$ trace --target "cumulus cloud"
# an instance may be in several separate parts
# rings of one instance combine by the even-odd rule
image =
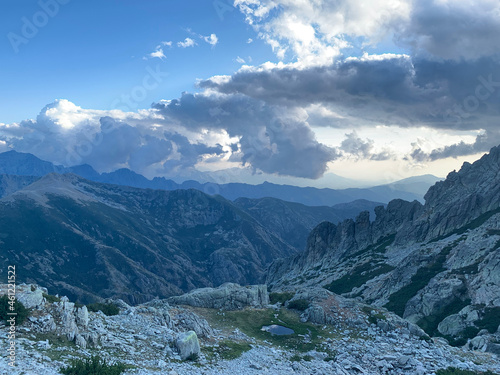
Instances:
[[[391,152],[385,150],[382,152],[375,152],[374,141],[369,139],[365,140],[359,137],[356,131],[352,131],[351,133],[345,134],[346,138],[341,142],[340,150],[341,150],[355,157],[359,160],[366,159],[381,161],[390,159],[394,157]]]
[[[498,54],[500,42],[497,36],[500,31],[500,3],[495,0],[482,0],[465,2],[461,0],[425,0],[421,1],[401,0],[384,1],[344,0],[335,1],[321,0],[310,2],[298,0],[236,0],[235,4],[245,16],[248,23],[254,27],[261,38],[269,44],[282,61],[286,54],[299,67],[326,65],[341,57],[344,49],[354,47],[363,49],[369,46],[375,46],[383,40],[393,39],[400,47],[409,48],[417,55],[425,55],[445,59],[474,59]]]
[[[172,169],[172,162],[183,168],[192,168],[206,156],[225,157],[225,152],[220,144],[212,144],[201,139],[189,140],[187,136],[178,132],[183,130],[176,125],[170,126],[167,122],[152,111],[129,113],[116,110],[108,111],[83,109],[66,100],[59,100],[46,106],[34,120],[28,120],[12,125],[0,124],[0,142],[20,152],[29,152],[45,160],[68,166],[87,163],[100,171],[109,171],[124,167],[128,167],[140,173],[152,168],[160,172]]]
[[[177,43],[177,46],[183,48],[192,47],[198,44],[192,39],[187,37],[185,40]]]
[[[500,140],[500,131],[494,130],[488,130],[485,132],[478,135],[473,143],[468,143],[461,141],[458,143],[435,149],[429,152],[426,152],[415,143],[413,145],[413,149],[409,157],[414,160],[419,162],[432,161],[448,158],[456,158],[462,156],[471,155],[489,151],[492,147],[497,146]]]
[[[101,172],[127,167],[140,173],[149,172],[161,175],[174,173],[195,167],[200,162],[215,162],[230,159],[260,172],[309,178],[320,178],[327,169],[327,164],[341,156],[335,149],[319,143],[307,122],[307,114],[301,109],[290,110],[241,95],[224,95],[207,93],[196,94],[185,93],[178,99],[156,103],[152,109],[135,112],[85,110],[66,100],[59,100],[45,107],[36,119],[10,125],[0,124],[0,141],[9,147],[21,152],[30,152],[43,159],[67,166],[88,163]]]
[[[211,35],[207,36],[201,36],[201,37],[205,42],[209,44],[213,47],[218,44],[218,38],[215,33],[214,35],[213,32]]]
[[[197,132],[207,129],[223,129],[232,137],[239,137],[238,156],[242,163],[251,165],[254,169],[269,173],[274,173],[299,177],[320,178],[327,169],[327,164],[341,156],[337,151],[318,142],[314,134],[305,120],[307,116],[303,110],[297,109],[292,110],[266,104],[262,101],[253,99],[243,95],[223,95],[206,93],[198,94],[192,94],[184,93],[180,99],[160,102],[153,106],[168,120],[182,125]]]
[[[160,48],[156,50],[148,55],[150,58],[154,58],[165,59],[166,57],[162,48]]]
[[[394,0],[390,1],[376,0],[368,2],[361,0],[353,0],[329,1],[325,0],[305,2],[300,0],[236,0],[235,4],[245,16],[248,23],[254,27],[262,39],[272,47],[280,59],[284,59],[287,52],[292,58],[296,57],[297,66],[305,66],[330,64],[341,55],[341,51],[352,44],[344,36],[351,36],[355,38],[363,38],[365,44],[372,44],[381,40],[393,30],[394,26],[402,20],[408,20],[412,3],[408,0]]]

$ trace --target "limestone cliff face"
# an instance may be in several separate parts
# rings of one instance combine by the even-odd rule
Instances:
[[[496,147],[473,164],[465,163],[459,172],[451,172],[445,181],[436,183],[425,196],[425,204],[395,200],[390,202],[386,208],[375,208],[376,218],[372,223],[365,211],[354,220],[347,220],[338,225],[323,223],[315,228],[311,233],[304,253],[274,262],[269,269],[267,282],[275,290],[306,285],[310,286],[321,285],[336,293],[359,298],[367,302],[385,306],[412,321],[419,324],[431,334],[446,334],[452,332],[461,344],[486,325],[492,334],[500,323],[500,317],[491,319],[500,303],[500,147]]]

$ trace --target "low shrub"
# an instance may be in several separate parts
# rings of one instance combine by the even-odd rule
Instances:
[[[61,368],[60,372],[65,375],[120,375],[125,371],[127,367],[123,364],[119,362],[112,364],[108,364],[105,359],[104,359],[99,356],[93,356],[90,358],[84,359],[80,359],[72,360],[69,366]]]
[[[109,316],[118,315],[119,313],[119,309],[117,305],[110,303],[95,303],[87,305],[88,310],[93,312],[102,311],[105,315]]]
[[[47,302],[52,303],[59,302],[62,300],[58,297],[53,295],[48,295],[50,294],[43,293],[43,297],[45,298]]]
[[[23,304],[16,299],[12,302],[7,295],[0,296],[0,320],[4,320],[7,324],[7,320],[15,316],[16,325],[21,325],[26,319],[30,315],[30,310],[26,308]],[[16,313],[16,315],[8,315],[12,313]]]
[[[308,301],[304,299],[298,299],[289,302],[287,308],[289,309],[293,309],[301,311],[305,311],[309,306],[310,305],[309,301]]]
[[[436,375],[498,375],[490,371],[484,372],[477,372],[468,370],[464,370],[452,367],[448,367],[447,369],[440,369],[436,371]]]

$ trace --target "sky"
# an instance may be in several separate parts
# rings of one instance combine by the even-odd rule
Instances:
[[[163,176],[180,180],[190,178],[220,182],[272,182],[325,187],[351,186],[384,183],[416,175],[433,174],[442,177],[466,161],[472,162],[500,142],[499,120],[500,100],[500,3],[495,0],[460,1],[456,0],[310,0],[189,0],[185,1],[79,0],[3,0],[0,22],[0,151],[30,152],[45,160],[67,166],[88,163],[101,173],[127,167],[148,177]]]

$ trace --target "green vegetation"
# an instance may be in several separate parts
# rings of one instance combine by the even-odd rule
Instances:
[[[486,307],[482,316],[479,320],[474,323],[480,329],[487,329],[491,333],[496,332],[500,324],[500,307]]]
[[[421,318],[417,323],[430,337],[435,336],[439,334],[437,328],[440,322],[445,318],[450,315],[458,313],[462,309],[470,304],[470,299],[462,300],[457,298],[449,304],[445,306],[439,311],[435,314]]]
[[[368,320],[370,324],[378,324],[376,323],[380,320],[387,320],[386,316],[380,312],[372,309],[371,307],[366,306],[362,308],[362,311],[366,313],[368,316]]]
[[[184,361],[189,362],[194,362],[198,361],[199,357],[199,354],[195,353],[191,353]]]
[[[301,311],[305,311],[309,306],[310,305],[309,301],[308,301],[304,299],[298,299],[289,302],[287,308]]]
[[[0,320],[4,320],[7,324],[7,320],[13,318],[14,316],[16,325],[21,325],[26,319],[30,315],[30,310],[26,308],[23,304],[16,299],[12,300],[9,299],[10,296],[4,295],[0,297]],[[9,313],[15,313],[18,315],[9,315]]]
[[[109,316],[118,315],[119,313],[119,309],[117,305],[110,303],[95,303],[87,305],[88,310],[93,312],[102,311],[105,315]]]
[[[368,281],[378,276],[392,271],[395,268],[384,263],[376,265],[372,265],[369,261],[355,268],[349,273],[325,286],[325,288],[336,294],[341,294],[351,292],[355,288],[360,287]]]
[[[290,361],[295,362],[305,361],[309,362],[313,360],[314,359],[312,356],[308,355],[301,356],[297,354],[294,354],[290,359]]]
[[[294,294],[293,292],[284,292],[280,293],[274,292],[269,294],[270,303],[273,304],[280,302],[278,303],[284,304],[284,303],[292,298],[293,298]]]
[[[227,360],[232,360],[238,358],[245,352],[250,350],[251,348],[250,344],[246,343],[232,342],[234,341],[225,340],[220,343],[218,348],[214,351],[219,354],[220,358]]]
[[[448,369],[439,369],[436,373],[436,375],[480,375],[478,374],[485,375],[498,375],[490,371],[484,372],[478,372],[467,370],[462,370],[457,368],[451,367],[446,368]]]
[[[201,315],[208,319],[209,323],[215,327],[229,331],[239,328],[245,334],[258,340],[270,342],[273,345],[302,352],[306,352],[314,349],[319,350],[320,345],[324,342],[324,337],[332,337],[327,330],[322,330],[320,327],[308,322],[302,323],[299,315],[295,310],[282,309],[278,312],[272,309],[246,309],[234,311],[226,311],[222,313],[208,309],[198,309]],[[290,335],[274,335],[268,332],[262,330],[262,326],[274,325],[272,324],[280,325],[291,329],[295,332]],[[303,337],[306,336],[307,340]]]
[[[389,302],[384,306],[398,315],[402,317],[407,303],[412,298],[423,288],[429,283],[431,279],[441,272],[445,270],[444,265],[447,257],[451,251],[458,243],[464,239],[463,236],[449,245],[443,248],[439,254],[435,257],[434,261],[423,267],[419,268],[414,276],[412,276],[410,283],[391,295],[389,298]]]
[[[43,293],[43,297],[45,298],[47,302],[52,303],[59,302],[61,301],[59,297],[52,295],[48,295],[50,294]]]
[[[59,371],[63,374],[68,375],[119,375],[125,371],[127,367],[121,363],[109,364],[102,358],[98,356],[92,356],[91,358],[83,359],[76,359],[71,361],[69,366],[63,368]]]
[[[352,255],[351,258],[356,258],[356,257],[367,253],[372,252],[380,254],[385,253],[387,247],[393,243],[396,236],[396,233],[383,237],[380,239],[374,244],[370,245],[364,249],[357,252]]]

